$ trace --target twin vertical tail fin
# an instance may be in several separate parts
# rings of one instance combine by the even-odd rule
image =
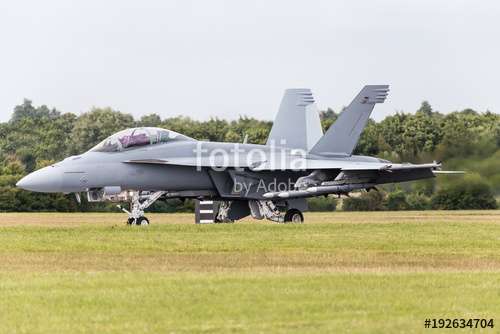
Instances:
[[[388,95],[389,85],[366,85],[343,112],[339,116],[335,123],[331,126],[325,134],[312,148],[308,153],[316,155],[341,156],[351,155],[367,122],[376,103],[383,103]]]
[[[366,85],[349,105],[339,116],[337,120],[324,135],[322,129],[319,115],[311,89],[286,89],[277,115],[267,141],[267,146],[272,144],[293,149],[301,149],[314,155],[339,156],[350,156],[355,148],[361,134],[366,125],[376,103],[383,103],[387,97],[389,89],[389,85]]]
[[[279,110],[267,141],[267,145],[273,145],[295,149],[300,149],[306,152],[310,150],[318,140],[322,137],[323,133],[318,111],[312,93],[310,89],[287,89],[284,94]]]

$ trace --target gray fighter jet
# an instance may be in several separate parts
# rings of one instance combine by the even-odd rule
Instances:
[[[62,161],[29,174],[17,183],[18,187],[32,191],[74,193],[80,201],[80,193],[86,193],[89,202],[109,201],[130,203],[130,209],[121,209],[128,214],[128,224],[145,225],[150,223],[144,216],[144,210],[158,199],[185,198],[212,200],[220,202],[215,218],[220,222],[230,222],[249,215],[257,219],[265,218],[277,222],[303,222],[303,211],[307,209],[306,198],[331,194],[346,195],[355,190],[376,190],[376,185],[430,178],[439,172],[441,165],[435,162],[426,164],[395,163],[374,157],[352,155],[354,149],[375,105],[384,102],[389,90],[388,85],[370,85],[364,87],[324,135],[318,112],[310,89],[290,89],[286,90],[266,145],[200,141],[166,129],[146,127],[126,129],[111,136],[81,155],[68,157]]]

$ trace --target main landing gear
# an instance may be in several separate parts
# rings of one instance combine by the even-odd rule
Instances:
[[[290,209],[285,213],[284,220],[285,223],[302,223],[304,222],[304,218],[302,212],[297,209]]]
[[[304,218],[302,212],[298,209],[293,207],[291,208],[285,206],[285,205],[271,201],[255,200],[250,200],[249,202],[250,212],[253,218],[260,220],[265,218],[272,221],[279,223],[304,223]]]
[[[132,195],[130,203],[130,211],[125,209],[118,205],[121,210],[128,214],[127,225],[139,225],[143,226],[145,225],[149,225],[149,221],[144,215],[144,210],[154,203],[157,200],[167,192],[163,191],[159,191],[150,193],[142,194],[136,190]]]

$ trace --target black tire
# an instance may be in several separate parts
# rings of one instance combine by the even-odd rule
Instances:
[[[136,225],[141,226],[149,225],[149,220],[145,217],[139,217],[136,221]]]
[[[287,211],[284,218],[284,222],[287,223],[302,223],[304,222],[304,218],[302,212],[296,209],[291,209]]]
[[[229,223],[234,223],[235,221],[230,219],[220,220],[216,218],[215,220],[214,218],[214,223],[218,224]]]
[[[134,225],[135,223],[135,222],[134,218],[128,218],[127,221],[127,225]]]

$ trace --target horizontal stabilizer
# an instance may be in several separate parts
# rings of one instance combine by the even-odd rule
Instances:
[[[316,155],[338,156],[347,155],[351,155],[356,146],[360,136],[366,125],[372,111],[376,103],[383,103],[388,95],[389,85],[367,85],[361,91],[344,111],[339,116],[335,123],[331,126],[322,138],[315,144],[310,153]]]

